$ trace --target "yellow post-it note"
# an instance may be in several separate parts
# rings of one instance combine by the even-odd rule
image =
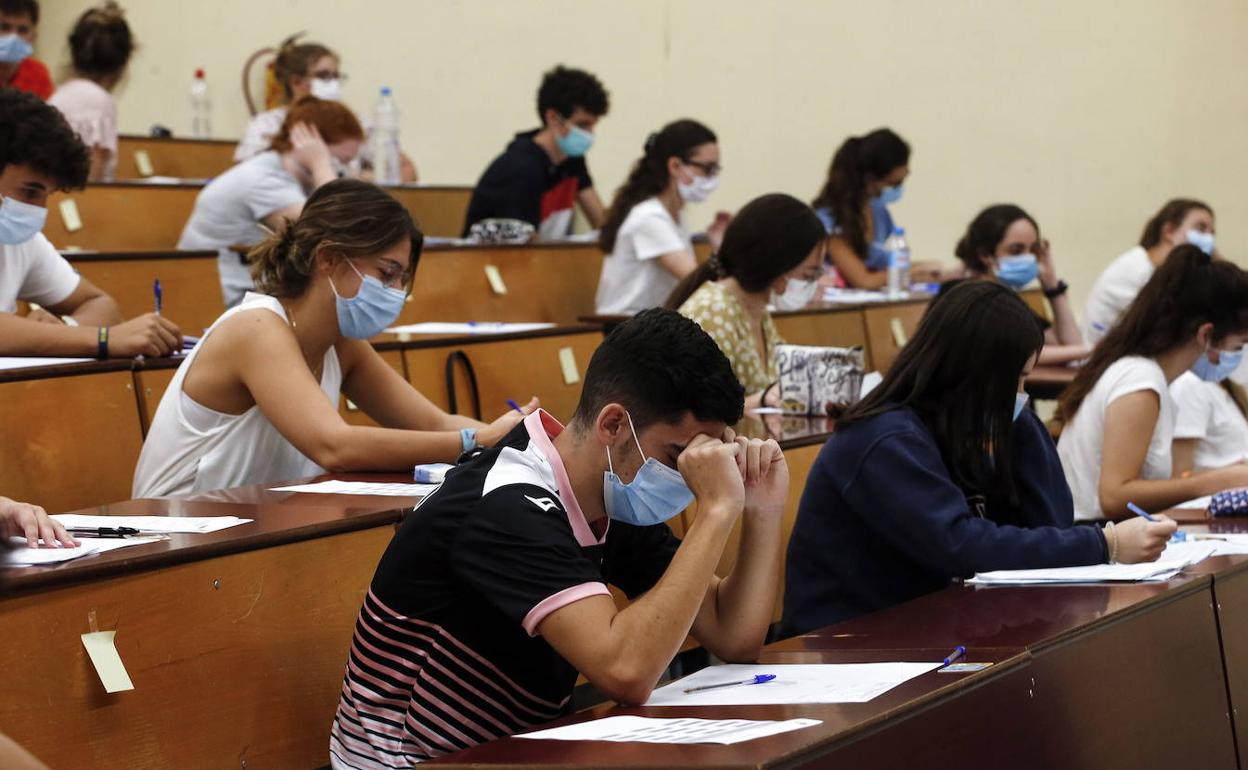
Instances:
[[[59,205],[59,210],[65,229],[69,232],[75,232],[82,229],[83,225],[75,200],[70,197],[61,201]]]
[[[904,328],[900,318],[895,317],[890,320],[890,326],[892,335],[895,345],[899,348],[904,347],[908,341],[908,336]]]
[[[499,270],[496,265],[490,264],[484,265],[484,271],[491,288],[494,293],[499,295],[503,295],[507,293],[507,288]]]
[[[564,347],[559,350],[558,355],[563,377],[565,384],[570,385],[577,384],[580,380],[579,371],[573,348],[569,347]]]
[[[133,690],[134,686],[116,649],[114,639],[116,631],[99,631],[81,635],[82,642],[106,692],[111,693]]]
[[[347,411],[359,411],[359,407],[355,403],[349,399],[345,400]]]
[[[154,171],[149,154],[145,150],[139,149],[134,151],[134,157],[136,168],[140,176],[145,177],[149,177],[154,175]]]

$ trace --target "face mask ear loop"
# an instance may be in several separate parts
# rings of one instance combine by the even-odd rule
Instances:
[[[631,419],[631,415],[626,410],[626,414],[635,443],[639,451],[640,456],[643,458],[643,465],[648,459],[639,442],[635,428]]]
[[[609,472],[614,475],[613,465],[610,452],[610,446],[605,446],[606,451],[608,460]]]

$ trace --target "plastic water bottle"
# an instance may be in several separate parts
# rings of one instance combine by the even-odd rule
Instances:
[[[905,236],[904,228],[897,227],[885,241],[884,248],[888,255],[887,292],[890,297],[901,298],[908,295],[910,284],[910,251]]]
[[[198,139],[207,139],[211,136],[210,117],[210,105],[208,87],[203,69],[197,69],[189,91],[191,114],[191,137]]]
[[[371,140],[373,155],[374,178],[378,185],[395,185],[400,183],[399,112],[389,87],[382,87],[379,98],[374,109],[374,122]]]

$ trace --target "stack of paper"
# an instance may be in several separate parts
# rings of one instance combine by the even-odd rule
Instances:
[[[909,680],[941,666],[940,662],[898,663],[811,664],[746,665],[733,664],[708,667],[690,676],[655,690],[645,706],[708,706],[831,703],[864,703]],[[776,679],[760,684],[753,684],[690,692],[686,690],[750,679],[761,674],[772,674]]]
[[[779,721],[728,719],[716,720],[689,718],[666,719],[631,716],[615,716],[572,725],[516,735],[517,738],[580,741],[638,742],[673,744],[711,743],[728,745],[821,724],[820,720],[798,719]]]
[[[82,544],[78,547],[59,547],[45,545],[39,548],[31,548],[25,545],[25,538],[12,537],[10,543],[15,550],[0,553],[0,565],[10,567],[45,565],[69,561],[90,555],[132,546],[155,542],[166,539],[158,536],[150,537],[104,538],[77,538]]]
[[[329,480],[314,483],[275,488],[271,491],[281,491],[305,493],[416,497],[423,497],[437,489],[438,484],[400,483],[378,483]]]
[[[147,533],[181,534],[200,534],[213,532],[251,522],[253,520],[230,516],[205,517],[137,516],[86,515],[74,514],[55,514],[50,517],[69,529],[115,528],[128,527]]]
[[[1248,553],[1248,534],[1239,533],[1189,534],[1189,539],[1193,542],[1198,542],[1202,544],[1207,544],[1213,547],[1213,556],[1243,555]]]
[[[1026,570],[1003,570],[976,574],[968,583],[982,585],[1009,585],[1157,581],[1163,581],[1174,577],[1185,567],[1198,562],[1214,554],[1215,547],[1207,541],[1170,543],[1157,561],[1134,564],[1104,564],[1062,568]]]

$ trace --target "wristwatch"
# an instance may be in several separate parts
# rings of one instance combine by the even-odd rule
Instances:
[[[1051,300],[1063,295],[1068,291],[1069,285],[1063,280],[1059,279],[1057,285],[1050,289],[1043,289],[1044,296]]]

